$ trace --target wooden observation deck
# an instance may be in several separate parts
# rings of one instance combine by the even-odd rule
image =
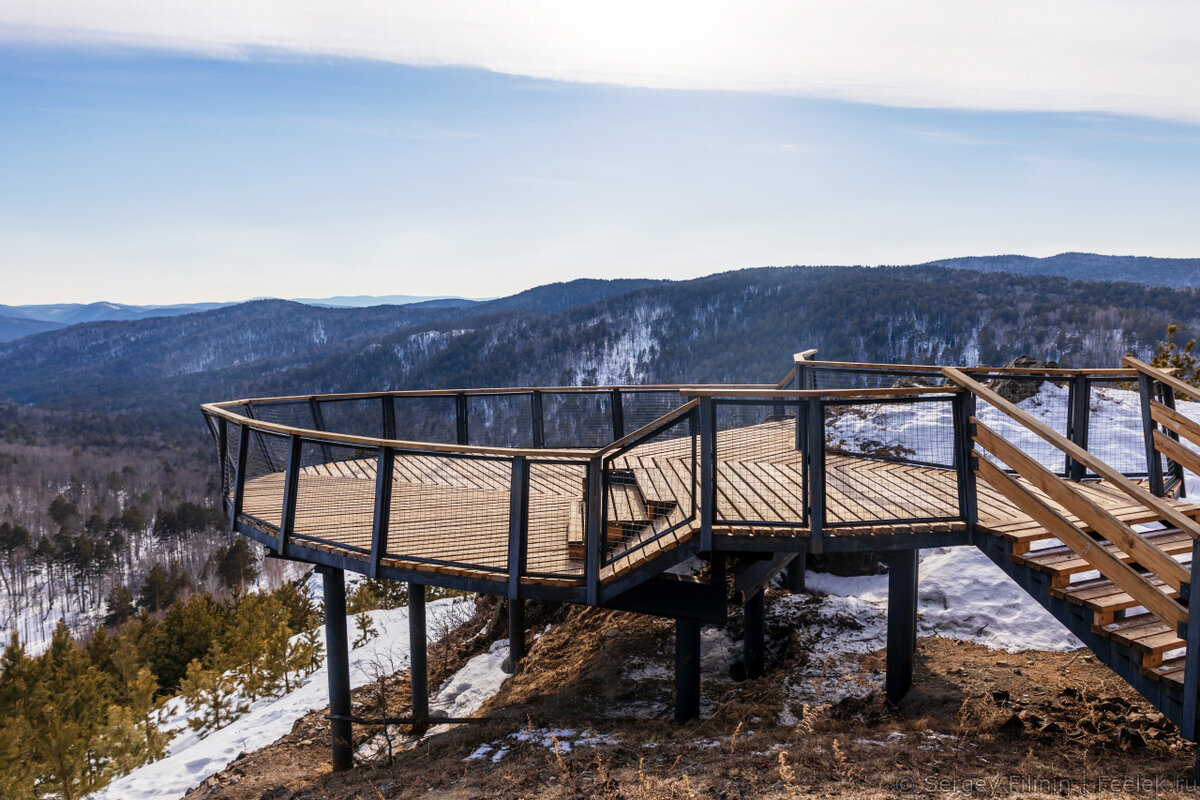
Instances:
[[[413,619],[422,619],[426,584],[507,596],[513,660],[524,652],[523,600],[548,600],[608,606],[677,619],[677,717],[699,714],[699,624],[724,621],[732,595],[745,606],[747,673],[762,673],[762,589],[784,570],[786,587],[801,589],[806,553],[877,550],[890,566],[887,695],[897,702],[910,685],[920,548],[975,545],[1195,740],[1200,670],[1200,615],[1188,614],[1200,531],[1200,508],[1183,497],[1186,472],[1200,473],[1200,425],[1177,407],[1175,396],[1197,390],[1135,359],[1108,370],[955,368],[814,361],[811,351],[776,385],[556,387],[388,392],[240,400],[203,406],[219,452],[224,502],[231,526],[283,557],[317,564],[325,575],[335,765],[348,764],[348,683],[338,664],[345,652],[343,569],[410,582]],[[414,634],[414,727],[426,725],[423,632]],[[1034,414],[1011,399],[1035,394],[1048,382],[1058,387]],[[705,569],[671,569],[697,557]]]

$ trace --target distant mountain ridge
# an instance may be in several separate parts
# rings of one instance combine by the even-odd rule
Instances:
[[[1168,258],[1102,255],[1090,253],[1068,252],[1044,258],[1016,255],[977,256],[946,259],[930,262],[925,266],[940,266],[991,273],[1000,272],[1029,275],[1057,276],[1080,280],[1122,281],[1150,285],[1184,288],[1200,288],[1200,258]]]
[[[513,385],[773,381],[788,369],[790,353],[814,345],[826,359],[911,363],[1002,363],[1022,353],[1079,366],[1113,366],[1129,351],[1145,355],[1163,337],[1168,323],[1181,323],[1184,341],[1200,331],[1200,291],[933,267],[789,267],[740,270],[688,281],[577,281],[540,287],[509,298],[451,308],[424,305],[324,308],[277,300],[261,300],[183,316],[81,324],[0,344],[0,402],[145,415],[163,424],[195,426],[201,402],[239,397],[396,389]]]

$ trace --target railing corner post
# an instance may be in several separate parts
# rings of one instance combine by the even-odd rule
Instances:
[[[604,501],[603,470],[600,456],[595,456],[588,461],[585,489],[586,522],[585,533],[585,566],[586,602],[590,605],[597,605],[599,601],[599,574],[607,539],[604,523]]]
[[[1076,373],[1070,377],[1069,386],[1067,431],[1068,439],[1086,451],[1088,446],[1090,415],[1090,383],[1086,375]],[[1085,468],[1082,463],[1067,456],[1067,475],[1070,480],[1081,481],[1085,476]]]
[[[1191,603],[1189,598],[1186,631],[1179,632],[1186,643],[1182,714],[1180,726],[1183,737],[1190,741],[1197,741],[1197,719],[1200,714],[1200,638],[1200,609],[1200,603]],[[1189,588],[1195,588],[1200,577],[1200,541],[1194,539],[1193,546]]]
[[[823,530],[825,522],[825,409],[823,400],[819,397],[812,397],[808,399],[806,430],[806,443],[804,456],[807,467],[808,515],[810,534],[811,552],[815,554],[823,553]]]
[[[235,466],[234,480],[232,490],[231,504],[229,510],[230,532],[236,532],[237,519],[241,515],[243,507],[249,444],[249,433],[245,425],[239,425],[238,451]]]
[[[620,388],[612,388],[611,393],[610,407],[612,422],[613,441],[617,441],[625,436],[625,425],[622,393]]]
[[[303,442],[300,436],[294,434],[289,437],[288,456],[284,481],[284,489],[278,540],[277,551],[280,556],[286,556],[289,542],[294,530],[298,497],[298,489]]]
[[[369,559],[369,576],[373,579],[379,579],[381,560],[387,553],[394,474],[394,448],[384,446],[379,449],[377,460],[375,496],[372,523],[371,549]]]
[[[975,415],[976,402],[974,394],[964,388],[953,397],[953,416],[955,448],[954,452],[958,486],[959,514],[968,527],[968,532],[972,531],[977,523],[977,484],[972,462],[974,456],[974,427],[972,420]]]
[[[469,430],[468,403],[466,394],[460,392],[455,395],[456,425],[456,443],[460,445],[469,445]]]
[[[713,525],[716,514],[716,421],[714,398],[705,395],[700,402],[700,473],[701,513],[700,548],[701,552],[712,552]]]
[[[529,503],[529,463],[525,456],[514,456],[511,467],[509,531],[507,560],[508,574],[508,597],[511,601],[521,599],[521,590],[520,579],[526,568],[528,541]]]
[[[1165,487],[1162,461],[1155,446],[1154,435],[1157,426],[1152,415],[1152,401],[1154,397],[1154,381],[1152,377],[1139,370],[1138,377],[1138,384],[1141,408],[1144,440],[1147,463],[1147,469],[1149,489],[1153,495],[1161,497],[1165,492]]]
[[[535,388],[530,394],[531,406],[531,428],[532,448],[540,449],[545,447],[545,435],[544,414],[543,393]]]

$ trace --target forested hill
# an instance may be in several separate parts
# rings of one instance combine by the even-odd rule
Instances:
[[[196,425],[199,402],[245,396],[419,387],[681,381],[770,381],[783,376],[794,350],[816,346],[825,358],[911,362],[1001,363],[1022,352],[1079,366],[1114,366],[1127,351],[1146,353],[1163,337],[1167,323],[1180,322],[1184,339],[1200,330],[1200,291],[922,266],[918,267],[801,267],[740,270],[682,282],[575,282],[542,287],[514,297],[460,308],[384,306],[358,309],[317,308],[280,301],[260,301],[178,317],[79,325],[0,345],[0,401],[103,411],[146,413],[164,422]]]
[[[1171,287],[1200,287],[1200,259],[1191,259],[1101,255],[1089,253],[1068,252],[1044,258],[1015,255],[1005,255],[958,258],[935,261],[931,265],[986,272],[1004,272],[1020,274],[1054,276],[1083,280],[1121,281]]]

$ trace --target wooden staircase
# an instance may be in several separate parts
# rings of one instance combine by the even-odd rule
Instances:
[[[960,371],[949,368],[943,372],[952,382],[1004,413],[1100,478],[1100,489],[1057,476],[972,414],[966,422],[974,449],[970,462],[971,480],[986,482],[1025,515],[1009,523],[974,524],[975,540],[981,550],[1157,708],[1179,725],[1185,738],[1197,740],[1197,676],[1200,652],[1188,653],[1187,641],[1200,638],[1200,614],[1191,614],[1192,561],[1200,556],[1200,507],[1179,499],[1156,495]],[[1095,492],[1106,491],[1118,505],[1096,503]]]

